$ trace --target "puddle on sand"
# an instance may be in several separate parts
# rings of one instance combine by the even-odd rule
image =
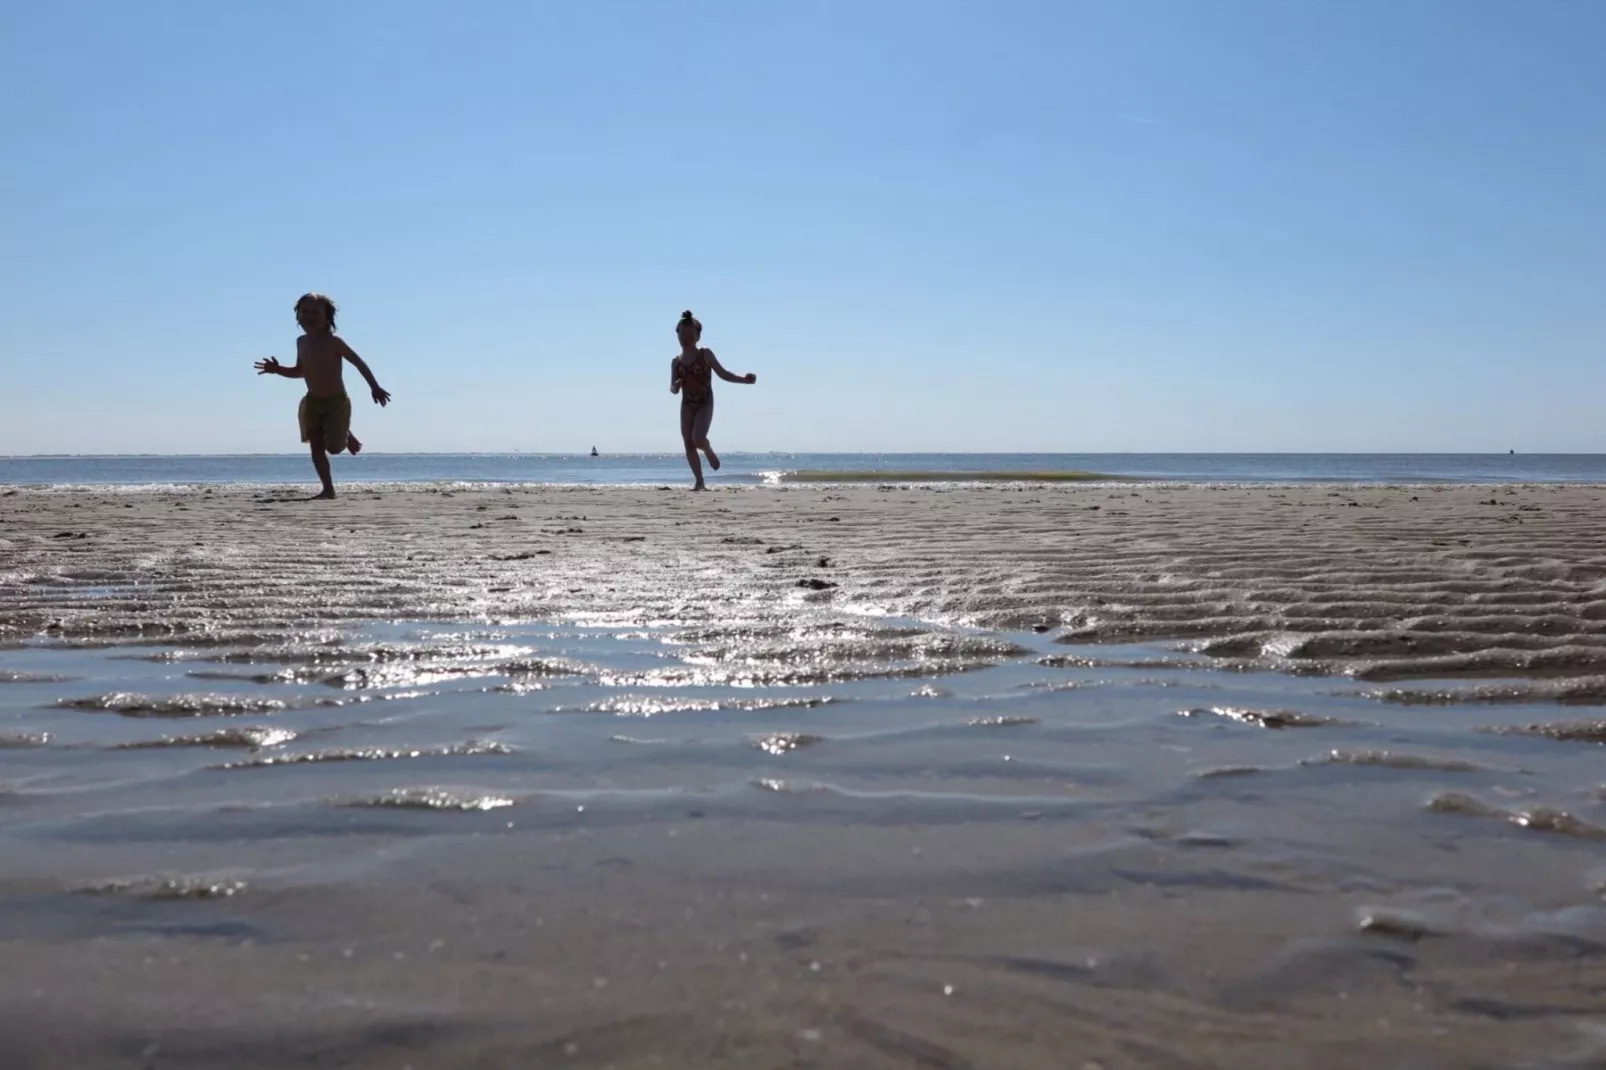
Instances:
[[[26,646],[0,651],[0,899],[14,911],[7,935],[26,942],[29,916],[51,940],[135,933],[207,948],[281,943],[314,957],[383,931],[417,957],[414,932],[475,947],[489,925],[517,946],[531,912],[610,902],[652,955],[687,961],[694,931],[769,969],[860,954],[859,973],[841,988],[923,1008],[925,985],[1047,1010],[1061,985],[1095,1002],[1114,1028],[1140,1033],[1161,1002],[1176,1010],[1175,1036],[1220,1014],[1279,1012],[1318,1039],[1335,995],[1409,1020],[1425,1052],[1456,1028],[1491,1044],[1489,1030],[1578,1020],[1578,991],[1606,980],[1598,849],[1606,817],[1599,737],[1555,703],[1489,691],[1406,703],[1316,677],[1241,670],[1152,645],[1073,647],[1046,635],[971,633],[893,619],[678,626],[390,623],[307,639],[122,648]],[[836,1034],[880,1052],[947,1052],[946,1042],[845,1018]],[[673,913],[749,892],[751,916],[699,928]],[[754,935],[800,910],[819,931],[799,945]],[[942,933],[938,951],[900,935],[912,911]],[[1454,912],[1431,905],[1433,889],[1456,889]],[[600,929],[588,956],[616,955]],[[451,886],[456,905],[442,914],[436,886]],[[652,872],[652,897],[628,878]]]
[[[705,794],[775,776],[807,778],[848,791],[934,790],[960,799],[1074,797],[1107,807],[1115,823],[1158,804],[1242,810],[1269,837],[1279,823],[1274,793],[1314,804],[1326,799],[1356,823],[1400,819],[1433,834],[1419,801],[1443,790],[1475,790],[1572,813],[1598,806],[1598,737],[1544,704],[1381,704],[1372,693],[1335,690],[1326,678],[1218,670],[1209,662],[1178,658],[1174,648],[1143,645],[1078,648],[1032,633],[998,635],[928,627],[914,621],[852,618],[787,626],[772,620],[688,628],[387,623],[294,644],[142,648],[149,658],[128,659],[112,648],[30,646],[0,652],[0,739],[0,782],[8,787],[7,829],[153,805],[172,813],[242,805],[321,805],[334,786],[361,795],[429,788],[436,777],[523,796],[545,790]],[[641,737],[644,720],[661,746],[622,749],[617,740]],[[1339,817],[1322,839],[1341,844],[1346,820]],[[228,670],[195,672],[198,658]]]

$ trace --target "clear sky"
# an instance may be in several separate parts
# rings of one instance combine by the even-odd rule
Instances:
[[[355,427],[373,450],[677,451],[677,402],[666,392],[675,318],[690,306],[728,368],[759,373],[758,387],[720,385],[714,440],[723,450],[1295,450],[1606,451],[1606,4],[1598,0],[635,0],[338,0],[222,3],[215,0],[0,2],[0,452],[296,452],[296,382],[254,376],[254,359],[294,354],[293,299],[312,288],[337,298],[342,332],[396,397],[384,412],[358,397]]]

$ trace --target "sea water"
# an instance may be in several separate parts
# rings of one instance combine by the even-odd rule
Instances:
[[[1606,454],[1232,454],[728,453],[719,473],[707,472],[710,483],[757,485],[796,472],[926,472],[1081,471],[1181,482],[1506,483],[1606,482]],[[690,474],[682,454],[393,454],[369,452],[354,458],[337,458],[334,477],[340,482],[399,483],[656,484],[686,482]],[[0,458],[0,485],[88,485],[283,484],[315,481],[305,454],[281,455],[165,456],[49,456]]]

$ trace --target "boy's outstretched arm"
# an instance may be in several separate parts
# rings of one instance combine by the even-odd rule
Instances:
[[[750,385],[756,383],[756,375],[749,373],[745,375],[738,375],[725,369],[711,350],[707,350],[708,356],[714,370],[719,377],[725,381]]]
[[[391,395],[380,386],[367,365],[363,360],[343,339],[339,341],[340,346],[343,357],[352,363],[367,382],[370,387],[373,400],[382,407],[388,404]]]
[[[303,378],[304,374],[300,366],[299,357],[296,364],[288,367],[281,365],[276,357],[270,357],[253,364],[259,374],[274,374],[289,378]]]

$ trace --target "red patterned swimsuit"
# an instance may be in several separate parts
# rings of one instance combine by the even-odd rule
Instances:
[[[695,361],[688,361],[684,356],[678,357],[682,389],[682,405],[686,407],[699,408],[703,405],[712,401],[712,365],[705,349],[698,349]]]

